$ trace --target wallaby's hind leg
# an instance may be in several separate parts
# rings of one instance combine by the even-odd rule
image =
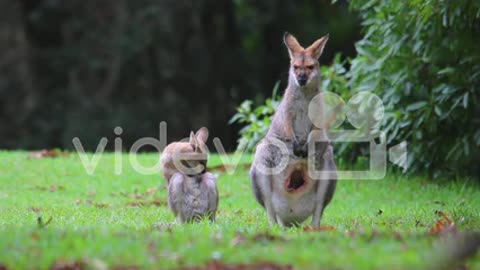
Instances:
[[[336,187],[336,173],[335,177],[330,179],[316,179],[317,182],[316,187],[316,202],[313,215],[312,216],[311,227],[318,227],[320,224],[322,215],[325,208],[331,200]],[[328,143],[326,143],[324,150],[319,152],[320,153],[315,153],[315,162],[316,170],[331,171],[336,171],[336,166],[333,157],[333,147]]]
[[[250,170],[249,175],[251,186],[252,191],[255,198],[258,203],[263,207],[265,207],[264,204],[264,197],[262,192],[261,191],[259,181],[257,178],[257,174],[256,169],[254,165],[252,165]]]
[[[281,181],[284,168],[282,167],[287,165],[288,160],[285,160],[288,154],[288,148],[287,148],[277,144],[282,142],[277,140],[277,142],[273,139],[265,138],[262,142],[257,145],[250,175],[252,190],[257,200],[265,209],[267,213],[269,222],[271,224],[277,223],[277,215],[274,208],[272,198],[273,193],[277,190],[273,190],[282,184],[274,181]]]
[[[315,180],[318,181],[316,193],[315,199],[316,197],[316,203],[312,217],[311,226],[315,228],[319,226],[320,224],[321,219],[325,206],[325,200],[324,200],[328,182],[324,180]]]
[[[275,215],[271,198],[271,192],[268,192],[268,197],[270,198],[269,200],[265,202],[265,208],[267,213],[269,224],[272,226],[277,223],[276,222]]]
[[[269,224],[272,225],[276,223],[275,214],[273,208],[271,196],[272,193],[271,176],[267,175],[261,173],[256,170],[255,165],[253,165],[250,171],[250,175],[251,185],[254,196],[259,203],[264,207],[267,213]]]

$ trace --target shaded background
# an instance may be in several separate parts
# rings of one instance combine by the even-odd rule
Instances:
[[[282,93],[287,79],[288,55],[281,38],[285,30],[295,34],[303,44],[309,43],[330,32],[330,38],[321,61],[321,65],[329,65],[335,53],[341,52],[346,56],[355,56],[354,42],[361,39],[359,18],[349,11],[347,3],[340,1],[333,6],[329,1],[308,0],[302,1],[273,0],[259,1],[227,1],[197,0],[193,1],[149,0],[128,1],[123,0],[82,1],[78,0],[0,0],[0,149],[73,148],[72,137],[79,137],[86,149],[94,151],[101,137],[114,138],[113,128],[120,125],[125,132],[121,135],[126,150],[137,139],[147,136],[158,138],[160,121],[168,122],[168,140],[184,138],[190,130],[205,126],[209,127],[212,136],[221,138],[227,150],[235,150],[239,127],[226,124],[239,104],[247,98],[259,102],[270,96],[276,81],[281,80]]]

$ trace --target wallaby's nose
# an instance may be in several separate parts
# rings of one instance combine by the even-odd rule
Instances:
[[[307,76],[305,72],[305,71],[302,70],[297,77],[297,82],[298,80],[299,85],[304,86],[306,84],[307,80]]]

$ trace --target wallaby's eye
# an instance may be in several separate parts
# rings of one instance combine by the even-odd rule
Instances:
[[[300,67],[296,65],[294,65],[294,70],[298,70]]]
[[[313,70],[314,69],[314,65],[310,65],[307,67],[309,70]]]

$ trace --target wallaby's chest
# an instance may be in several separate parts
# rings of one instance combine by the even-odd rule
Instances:
[[[299,99],[295,102],[295,106],[290,107],[290,113],[292,117],[292,126],[294,133],[299,141],[306,141],[310,132],[312,128],[312,123],[309,117],[308,113],[308,109],[309,103],[307,99]]]

